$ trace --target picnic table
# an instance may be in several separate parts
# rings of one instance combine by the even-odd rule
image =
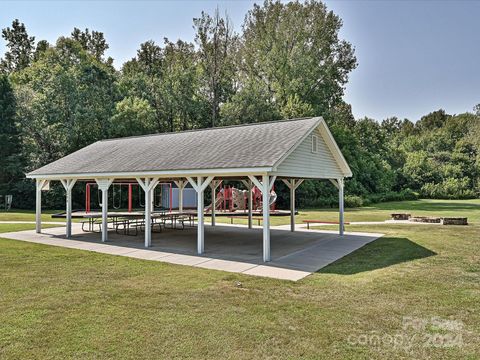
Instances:
[[[121,232],[125,235],[137,235],[139,228],[142,232],[145,226],[144,213],[140,212],[131,213],[125,212],[120,212],[116,213],[107,213],[107,225],[110,229],[114,229],[117,233]],[[193,212],[169,213],[165,211],[152,212],[151,220],[152,231],[157,227],[159,231],[168,226],[173,229],[179,229],[178,224],[181,224],[181,229],[184,229],[186,224],[193,226],[197,214]],[[82,231],[87,232],[101,232],[102,220],[102,214],[98,213],[92,214],[84,214],[80,216],[86,220],[81,222],[82,224]],[[95,230],[97,226],[99,230]],[[134,232],[130,230],[134,228]]]

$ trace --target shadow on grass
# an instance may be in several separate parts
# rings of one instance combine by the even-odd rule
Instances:
[[[424,258],[436,255],[436,253],[405,238],[391,237],[383,237],[338,260],[324,268],[319,270],[318,273],[323,273],[349,275],[388,267],[393,265]]]

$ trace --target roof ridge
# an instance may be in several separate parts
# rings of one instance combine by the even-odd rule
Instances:
[[[189,133],[207,131],[232,128],[245,127],[270,124],[275,123],[291,122],[314,119],[319,117],[305,117],[301,118],[285,119],[275,120],[253,123],[240,124],[224,126],[219,126],[208,128],[193,129],[181,131],[173,132],[167,132],[151,134],[121,137],[107,139],[103,139],[96,142],[103,142],[119,140],[140,138],[158,136],[177,134]]]

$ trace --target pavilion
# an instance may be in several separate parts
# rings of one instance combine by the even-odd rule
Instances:
[[[182,190],[189,182],[197,194],[197,254],[204,254],[204,191],[209,185],[212,189],[212,202],[215,203],[215,190],[221,180],[240,180],[248,191],[248,225],[252,228],[252,190],[255,185],[262,192],[263,232],[263,261],[270,262],[270,208],[269,203],[270,191],[276,179],[283,181],[290,190],[291,231],[295,231],[295,191],[304,179],[328,179],[337,187],[339,192],[339,234],[344,235],[344,179],[353,174],[322,117],[316,117],[234,126],[105,140],[94,143],[27,174],[28,178],[36,179],[36,232],[41,234],[41,206],[42,190],[47,190],[51,181],[61,181],[66,191],[66,237],[71,238],[72,218],[72,188],[79,181],[95,181],[102,193],[102,242],[108,241],[108,189],[114,181],[136,181],[145,192],[145,247],[151,246],[152,193],[160,181],[174,181],[179,189],[179,205],[182,212]],[[215,225],[215,212],[212,208],[212,225]]]

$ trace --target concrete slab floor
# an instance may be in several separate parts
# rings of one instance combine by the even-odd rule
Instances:
[[[31,242],[130,257],[140,259],[170,263],[251,275],[296,281],[343,257],[382,236],[382,234],[368,233],[347,233],[342,237],[331,231],[299,229],[294,233],[284,229],[271,229],[271,253],[272,261],[268,263],[262,262],[262,228],[249,229],[244,226],[205,226],[205,254],[196,255],[196,227],[181,230],[165,229],[161,232],[152,234],[152,247],[144,249],[144,234],[140,233],[136,236],[117,235],[114,230],[109,232],[109,242],[102,244],[100,233],[83,233],[79,224],[72,224],[72,239],[65,239],[65,227],[43,229],[42,234],[37,234],[32,230],[0,234],[0,237]]]

